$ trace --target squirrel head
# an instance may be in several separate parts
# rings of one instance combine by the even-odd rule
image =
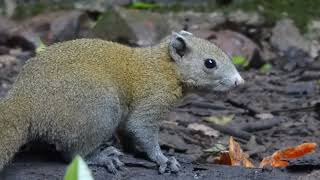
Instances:
[[[194,36],[190,33],[186,31],[181,31],[178,33],[175,32],[171,35],[169,43],[169,52],[171,57],[175,63],[178,73],[182,82],[186,86],[207,89],[215,91],[225,91],[244,83],[244,81],[240,75],[232,62],[226,53],[225,53],[218,47],[212,43],[208,41]]]

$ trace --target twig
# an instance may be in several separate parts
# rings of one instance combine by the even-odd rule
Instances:
[[[272,118],[274,119],[269,119],[257,121],[258,122],[248,123],[246,124],[241,127],[240,129],[244,131],[250,132],[254,132],[264,130],[271,129],[273,127],[279,125],[281,121],[277,118]]]
[[[177,107],[181,108],[184,107],[188,105],[191,105],[198,108],[208,109],[221,110],[231,110],[231,109],[224,106],[215,105],[215,104],[208,102],[190,102],[186,103]]]
[[[249,107],[248,106],[241,103],[239,103],[231,99],[229,99],[225,102],[227,102],[233,106],[246,110],[247,110],[249,115],[253,116],[260,113],[259,111],[253,108]]]
[[[320,112],[320,103],[316,103],[315,105],[307,107],[295,108],[290,109],[276,110],[269,112],[270,113],[276,115],[280,114],[281,113],[293,112],[304,111],[313,111]]]

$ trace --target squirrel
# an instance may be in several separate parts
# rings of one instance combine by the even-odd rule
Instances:
[[[67,160],[71,160],[75,155],[87,157],[106,140],[111,138],[118,128],[124,129],[135,145],[139,145],[150,160],[158,164],[160,174],[167,171],[176,172],[182,167],[174,157],[166,157],[161,151],[158,140],[158,133],[161,120],[165,119],[170,107],[176,103],[182,96],[182,88],[187,87],[199,88],[214,91],[226,91],[245,82],[240,75],[227,54],[211,42],[197,37],[186,31],[174,32],[158,44],[148,47],[133,48],[113,42],[96,39],[78,39],[55,44],[48,47],[36,56],[27,61],[9,93],[0,103],[0,169],[4,168],[18,151],[21,146],[33,140],[41,140],[55,145]],[[123,164],[118,158],[122,153],[115,148],[111,146],[104,150],[98,158],[93,158],[96,163],[101,163],[111,172],[116,172]]]

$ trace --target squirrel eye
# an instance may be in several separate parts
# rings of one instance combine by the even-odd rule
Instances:
[[[206,59],[204,63],[206,67],[206,68],[211,69],[216,67],[217,65],[215,60],[211,59]]]

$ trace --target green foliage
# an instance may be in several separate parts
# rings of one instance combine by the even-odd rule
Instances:
[[[70,9],[74,6],[68,1],[64,3],[56,3],[52,1],[46,0],[42,1],[39,1],[22,3],[18,3],[16,9],[15,8],[14,18],[17,19],[23,19],[43,13],[47,11],[53,11]]]
[[[203,151],[209,153],[211,153],[209,154],[216,155],[223,151],[227,150],[227,147],[224,145],[220,143],[217,143],[215,144],[210,148]]]
[[[129,8],[136,9],[155,9],[160,8],[160,5],[158,4],[153,3],[139,2],[136,2],[132,3],[129,7]]]
[[[41,3],[29,4],[21,3],[16,7],[15,14],[15,18],[22,18],[36,15],[42,13],[46,8],[45,4]]]
[[[269,71],[272,69],[272,65],[269,63],[264,64],[260,69],[260,72],[265,73],[271,72]]]
[[[233,64],[234,64],[241,67],[247,67],[249,63],[247,59],[245,57],[241,56],[233,56],[232,59]]]
[[[36,53],[38,54],[46,49],[46,45],[41,41],[40,37],[37,37],[37,42],[39,45],[36,49]]]
[[[235,115],[224,115],[220,116],[211,116],[203,119],[205,120],[205,121],[221,125],[225,125],[233,120],[234,116]]]
[[[88,167],[84,161],[80,156],[76,156],[70,165],[67,167],[67,171],[65,175],[64,180],[93,180],[93,176],[92,176],[91,172]]]

